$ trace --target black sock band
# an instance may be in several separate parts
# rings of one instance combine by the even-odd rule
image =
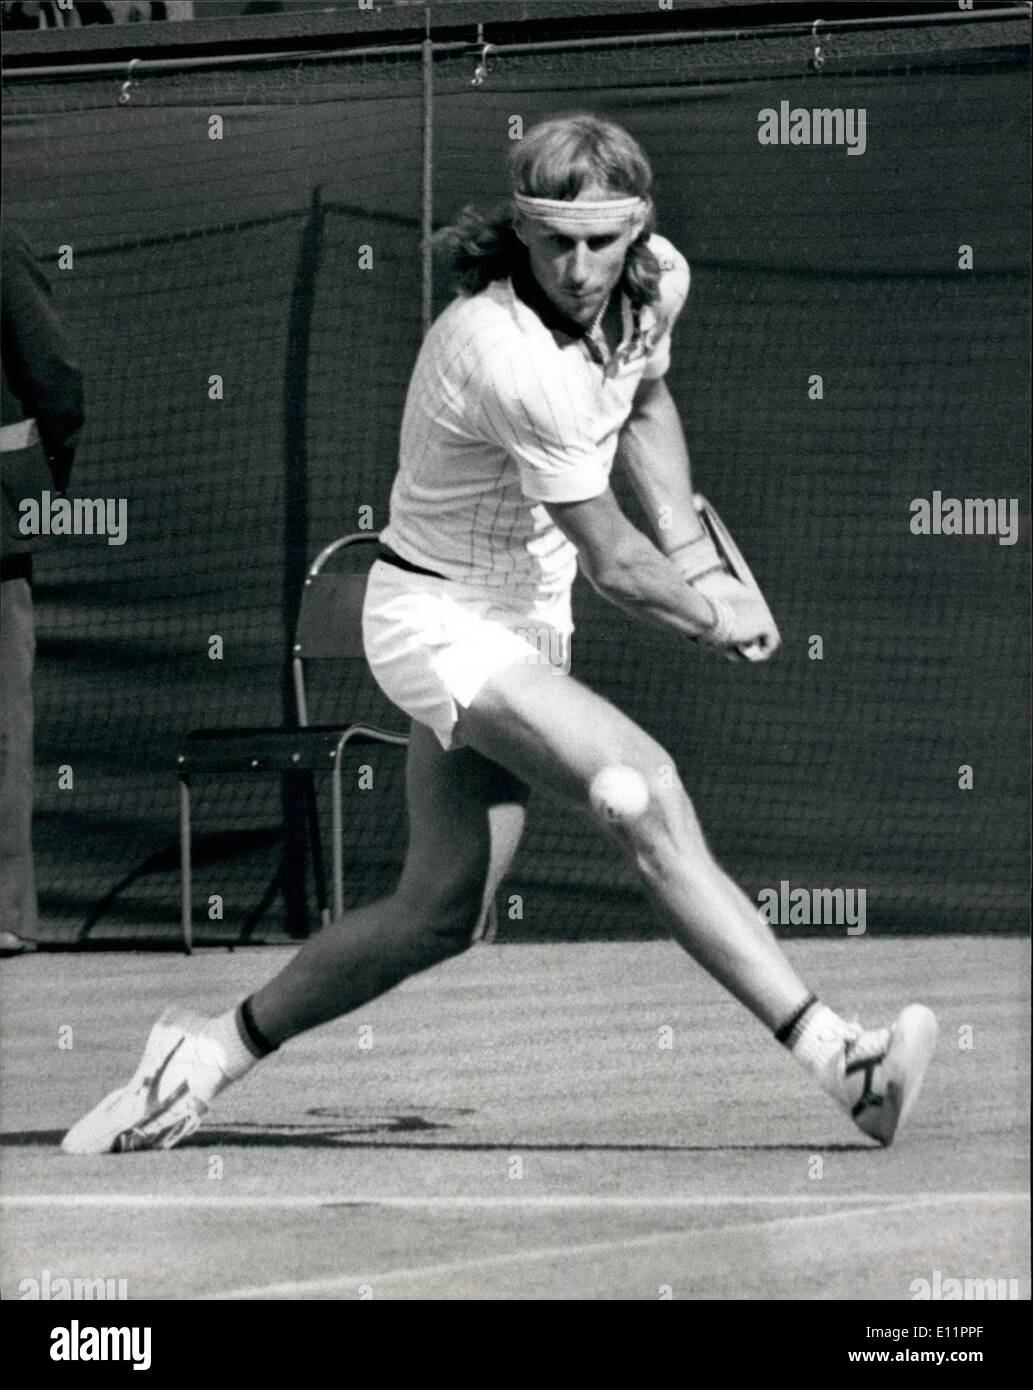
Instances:
[[[269,1041],[257,1026],[253,1015],[250,996],[238,1008],[236,1018],[242,1041],[256,1057],[263,1058],[277,1050],[279,1045]]]
[[[789,1020],[778,1028],[774,1034],[775,1040],[784,1045],[788,1043],[793,1031],[804,1016],[818,1001],[816,995],[810,994],[798,1010],[793,1014]]]

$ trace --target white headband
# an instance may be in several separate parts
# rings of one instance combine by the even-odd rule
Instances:
[[[514,193],[513,198],[517,211],[528,220],[541,223],[560,224],[583,231],[595,228],[608,228],[645,215],[646,201],[638,196],[602,201],[577,201],[546,199]]]

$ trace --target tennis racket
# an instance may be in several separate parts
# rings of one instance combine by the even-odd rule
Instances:
[[[702,493],[696,493],[694,497],[695,506],[706,531],[729,573],[737,580],[755,592],[764,603],[777,638],[777,628],[763,594],[741,552],[717,512]],[[766,651],[758,642],[737,649],[745,660],[753,662],[765,660]]]

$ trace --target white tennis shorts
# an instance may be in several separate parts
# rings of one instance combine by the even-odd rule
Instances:
[[[462,738],[456,727],[461,710],[470,706],[483,686],[500,670],[513,665],[549,666],[557,675],[569,671],[570,640],[573,629],[569,591],[549,598],[520,603],[505,594],[453,581],[411,573],[379,560],[371,566],[363,613],[363,639],[367,661],[378,684],[389,699],[412,718],[430,727],[445,750],[461,746]]]

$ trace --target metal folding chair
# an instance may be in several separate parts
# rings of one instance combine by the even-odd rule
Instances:
[[[298,616],[292,660],[297,727],[203,728],[190,732],[176,757],[180,788],[180,851],[182,882],[182,927],[185,950],[189,953],[193,943],[191,840],[191,776],[202,773],[311,772],[330,769],[332,786],[332,882],[334,915],[343,913],[343,853],[342,762],[346,747],[379,744],[407,747],[408,735],[365,723],[310,725],[305,670],[307,661],[362,658],[361,617],[367,574],[323,572],[328,562],[351,546],[376,543],[378,534],[365,531],[344,536],[324,548],[307,571]],[[317,810],[311,784],[306,793],[306,818],[321,920],[329,921]]]

